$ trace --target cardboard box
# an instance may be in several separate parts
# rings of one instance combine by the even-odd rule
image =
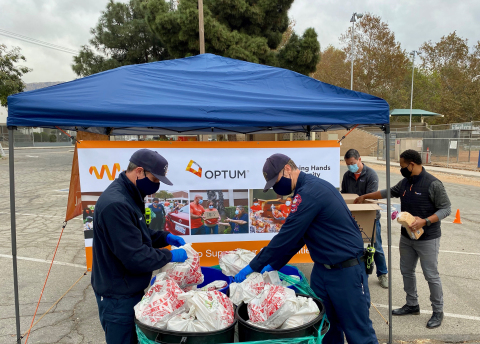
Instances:
[[[219,216],[219,212],[216,210],[212,211],[205,211],[204,214],[205,219],[207,219],[218,218]]]
[[[357,194],[350,194],[344,193],[346,194],[341,194],[347,205],[348,204],[353,204],[355,199],[359,197]]]
[[[362,236],[364,243],[370,243],[374,233],[375,226],[375,222],[377,210],[382,210],[378,205],[369,203],[364,203],[362,204],[347,204],[347,205],[359,227],[362,232]],[[377,240],[374,238],[374,242]]]

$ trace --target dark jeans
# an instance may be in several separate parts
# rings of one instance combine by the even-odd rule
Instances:
[[[374,244],[375,252],[374,256],[374,260],[376,267],[377,277],[388,273],[388,271],[384,252],[382,247],[381,228],[380,220],[378,218],[376,221],[376,240]]]
[[[212,234],[212,231],[210,230],[213,230],[213,234],[218,234],[218,224],[216,225],[211,227],[207,226],[205,226],[206,230],[207,230],[206,234]]]
[[[330,323],[330,329],[323,340],[322,344],[343,344],[345,335],[349,344],[379,344],[369,316],[370,298],[367,275],[365,269],[365,265],[362,263],[356,266],[340,269],[333,269],[329,270],[320,264],[315,264],[311,276],[311,286],[316,295],[323,300],[327,316]]]
[[[139,295],[134,297],[123,299],[118,299],[106,297],[103,297],[95,293],[97,301],[100,321],[105,334],[106,344],[137,344],[138,341],[135,329],[134,318],[134,306],[141,300],[143,295]]]
[[[201,235],[206,234],[206,226],[202,225],[202,226],[196,228],[192,228],[191,230],[191,234],[194,235]],[[210,232],[209,230],[207,234],[210,234]]]

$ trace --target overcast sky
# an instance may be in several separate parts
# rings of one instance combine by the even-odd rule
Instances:
[[[440,37],[456,30],[460,37],[468,38],[471,46],[480,39],[480,0],[465,0],[458,2],[447,0],[342,0],[295,0],[289,16],[296,21],[296,30],[300,35],[307,27],[315,27],[322,49],[331,44],[338,46],[338,37],[347,30],[352,12],[369,12],[380,16],[396,34],[396,39],[401,42],[403,48],[409,50],[417,49],[424,42],[429,40],[438,41]],[[78,49],[82,45],[88,43],[90,36],[89,30],[96,24],[100,13],[105,7],[109,0],[0,0],[0,29],[6,30],[72,49]],[[73,55],[24,42],[0,35],[0,42],[10,47],[19,45],[27,59],[26,65],[34,70],[23,77],[26,82],[66,81],[74,79],[75,75],[71,69]]]

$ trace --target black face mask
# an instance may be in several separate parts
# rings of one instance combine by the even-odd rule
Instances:
[[[160,187],[160,183],[159,182],[157,183],[152,181],[147,177],[145,172],[144,171],[145,177],[146,178],[140,179],[137,178],[136,185],[142,196],[144,199],[147,195],[151,195],[156,193]]]
[[[282,176],[280,180],[273,186],[273,190],[279,195],[285,196],[291,194],[292,192],[292,180],[283,176]]]
[[[400,171],[403,177],[408,178],[410,178],[412,174],[413,170],[413,168],[411,172],[408,168],[409,165],[408,165],[405,167],[400,169]]]

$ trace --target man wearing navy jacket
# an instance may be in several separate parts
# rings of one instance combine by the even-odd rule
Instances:
[[[160,248],[170,245],[181,246],[186,242],[181,238],[168,233],[150,230],[146,225],[144,197],[158,192],[161,182],[172,185],[166,176],[168,165],[167,160],[157,152],[146,149],[140,149],[132,155],[126,172],[122,172],[101,195],[96,203],[94,217],[93,262],[91,283],[97,299],[100,321],[104,330],[107,344],[124,344],[137,343],[134,321],[134,307],[141,299],[149,283],[153,271],[162,267],[170,262],[183,262],[188,258],[184,249],[169,250]]]
[[[335,344],[344,343],[344,334],[349,344],[363,344],[378,343],[369,315],[370,297],[363,255],[364,250],[362,237],[359,229],[340,193],[328,182],[312,175],[301,172],[288,156],[281,154],[274,154],[268,158],[263,167],[263,173],[267,182],[264,191],[272,188],[279,195],[290,195],[293,190],[294,195],[290,213],[280,231],[243,270],[234,277],[237,283],[242,281],[252,272],[262,272],[281,269],[305,244],[314,263],[311,279],[311,286],[316,295],[322,299],[331,325],[329,331],[323,340],[323,344]]]

